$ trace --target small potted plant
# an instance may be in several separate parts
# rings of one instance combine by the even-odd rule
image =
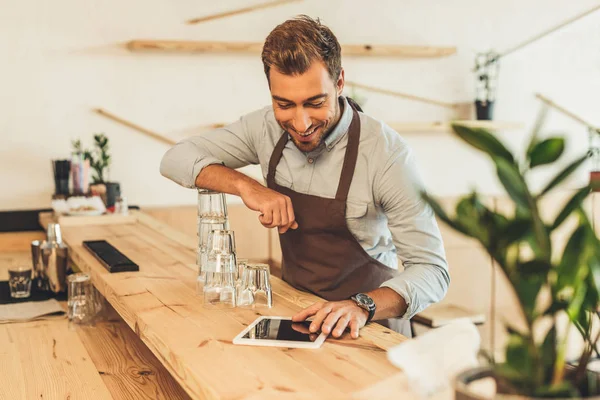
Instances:
[[[476,97],[475,104],[477,120],[492,120],[496,97],[499,63],[499,55],[492,51],[485,53],[481,53],[477,55],[475,68],[476,78]]]
[[[92,194],[98,195],[102,198],[108,209],[114,207],[116,199],[120,194],[120,185],[116,182],[110,182],[108,179],[111,157],[109,153],[109,140],[104,133],[94,134],[94,145],[92,150],[83,149],[80,140],[73,141],[73,146],[76,152],[83,154],[84,159],[89,161],[90,166],[93,172],[92,177],[92,183],[90,187]]]
[[[459,376],[456,385],[456,399],[481,399],[468,389],[468,383],[483,377],[494,377],[497,388],[496,398],[561,398],[600,397],[600,386],[597,375],[586,368],[595,351],[599,336],[598,329],[591,330],[600,305],[600,243],[588,218],[581,205],[590,192],[590,186],[583,187],[573,195],[551,220],[544,220],[540,214],[538,203],[585,162],[590,154],[583,154],[558,172],[539,192],[535,193],[528,184],[529,173],[540,166],[553,164],[562,155],[565,143],[563,138],[556,137],[540,140],[536,128],[523,158],[518,159],[489,131],[453,125],[454,134],[471,146],[487,154],[495,165],[497,176],[514,205],[514,212],[505,214],[489,209],[475,192],[462,198],[456,205],[455,213],[451,216],[431,197],[423,193],[424,200],[431,205],[436,215],[453,229],[477,240],[494,260],[514,290],[520,306],[521,319],[525,322],[524,327],[506,326],[509,337],[503,361],[495,362],[490,356],[490,366],[468,371]],[[577,223],[562,253],[553,252],[551,233],[563,225],[569,217]],[[585,345],[576,361],[566,359],[567,337],[578,333],[583,339]],[[540,331],[545,322],[550,329]]]

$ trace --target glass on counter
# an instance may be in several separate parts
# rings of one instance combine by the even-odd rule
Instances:
[[[270,272],[269,265],[260,263],[248,263],[243,270],[241,281],[238,287],[238,306],[243,307],[264,307],[271,308],[273,304],[272,295],[272,290],[270,282]]]
[[[10,294],[12,298],[26,298],[30,297],[31,293],[32,273],[32,268],[27,266],[17,266],[15,267],[11,267],[8,269],[9,275],[9,282]]]
[[[205,305],[219,308],[228,308],[236,306],[236,283],[238,271],[235,249],[235,239],[234,232],[230,230],[213,230],[209,236],[206,257],[206,261],[203,265],[202,272],[204,273],[203,282],[203,296]]]

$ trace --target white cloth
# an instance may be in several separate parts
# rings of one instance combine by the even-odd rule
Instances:
[[[394,365],[403,370],[411,385],[412,390],[422,396],[427,397],[437,392],[448,388],[457,374],[467,369],[477,366],[477,356],[480,346],[480,335],[474,324],[467,319],[459,320],[439,328],[431,330],[411,340],[406,341],[388,350],[388,359]]]

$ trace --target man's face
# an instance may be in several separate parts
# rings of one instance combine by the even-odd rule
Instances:
[[[300,75],[284,75],[275,68],[270,69],[270,87],[275,118],[283,129],[289,133],[295,145],[303,152],[310,152],[317,148],[338,121],[340,116],[340,108],[338,100],[338,96],[342,93],[344,81],[344,73],[343,69],[337,82],[333,82],[325,65],[321,62],[313,62],[308,70]]]

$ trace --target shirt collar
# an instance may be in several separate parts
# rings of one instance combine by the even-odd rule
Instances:
[[[345,96],[340,96],[340,101],[342,109],[342,114],[338,123],[330,134],[325,138],[324,142],[327,150],[331,151],[334,146],[344,137],[348,130],[353,117],[353,113],[352,109],[347,100]]]

